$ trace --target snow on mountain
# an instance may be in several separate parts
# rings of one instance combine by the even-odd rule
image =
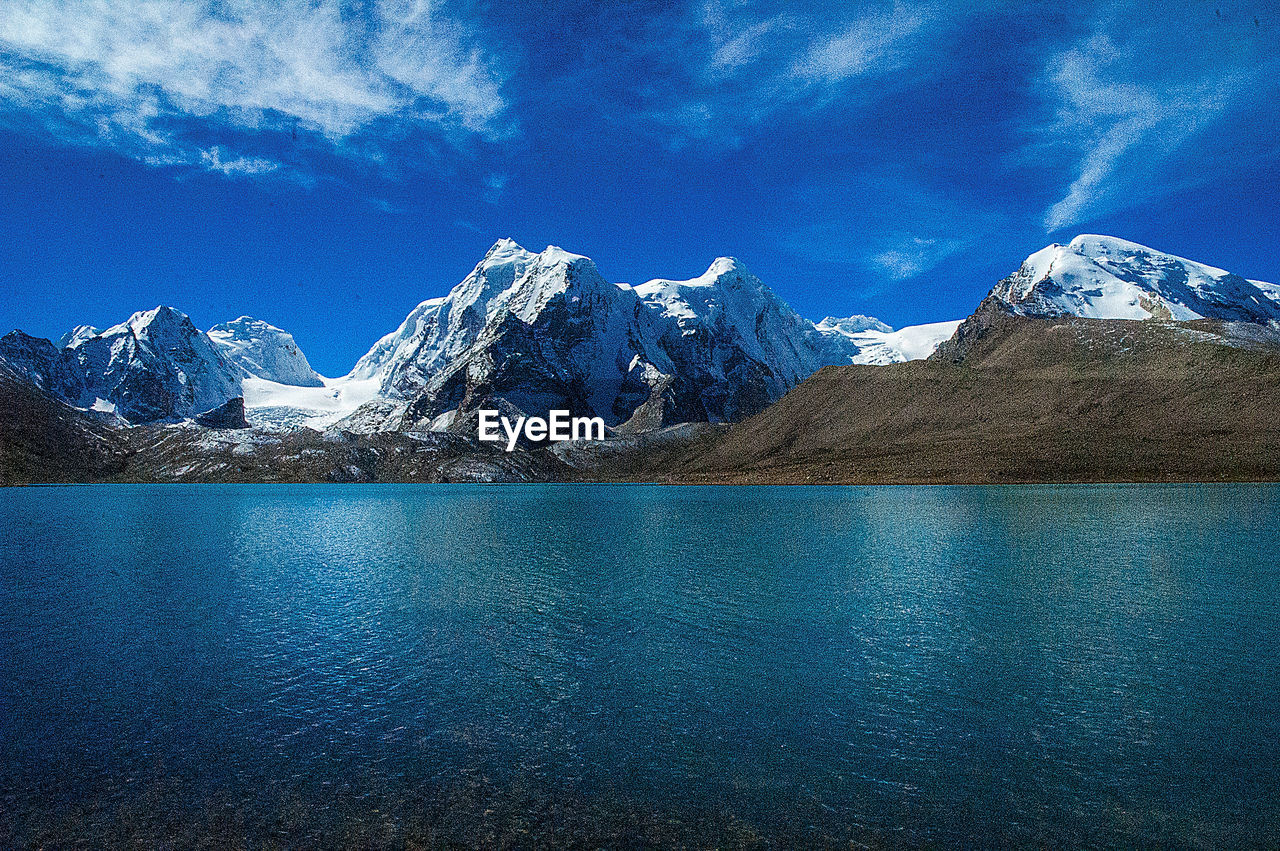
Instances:
[[[79,398],[67,400],[80,407],[114,412],[132,423],[180,420],[216,408],[241,395],[238,370],[226,361],[206,335],[198,330],[185,314],[164,306],[134,314],[127,321],[91,336],[79,335],[66,351],[78,366],[84,385]]]
[[[102,330],[90,325],[82,324],[77,326],[62,336],[57,344],[57,348],[64,348],[73,347],[82,341],[101,334]]]
[[[250,425],[265,431],[287,431],[303,427],[321,431],[349,416],[362,406],[379,399],[377,380],[357,380],[346,377],[332,379],[324,378],[321,386],[314,387],[285,384],[251,376],[241,381],[245,405],[245,416]]]
[[[757,412],[824,365],[849,363],[861,350],[843,334],[823,332],[800,316],[733,258],[718,258],[704,274],[691,280],[654,280],[636,287],[607,282],[591,260],[553,246],[540,253],[529,252],[511,240],[500,240],[447,296],[421,302],[397,329],[377,342],[345,380],[377,382],[380,398],[343,423],[343,428],[463,428],[477,407],[496,407],[531,414],[564,407],[579,415],[596,415],[623,431],[644,430],[678,422],[735,420]],[[865,328],[889,328],[869,318]]]
[[[349,379],[378,381],[380,396],[403,405],[387,405],[381,423],[364,418],[363,428],[391,426],[387,420],[399,418],[403,426],[444,428],[479,407],[505,403],[528,414],[563,407],[581,414],[602,416],[610,425],[619,425],[653,394],[654,388],[673,372],[670,360],[654,342],[660,336],[654,318],[632,290],[605,281],[591,260],[553,246],[535,255],[508,239],[495,244],[470,274],[445,297],[420,303],[396,331],[383,338],[358,362]]]
[[[887,333],[894,331],[892,327],[874,317],[858,314],[849,317],[841,318],[828,316],[815,326],[821,333],[838,333],[848,337],[864,331],[876,331]]]
[[[1249,283],[1255,286],[1266,296],[1274,301],[1280,302],[1280,285],[1260,281],[1250,280]]]
[[[397,330],[383,337],[357,363],[350,375],[356,379],[378,379],[384,395],[402,396],[421,387],[440,364],[462,355],[474,343],[474,338],[498,309],[498,302],[524,275],[537,256],[527,251],[510,239],[498,240],[469,275],[445,297],[425,300],[411,312]]]
[[[896,331],[878,320],[863,316],[855,316],[847,319],[826,318],[816,327],[825,333],[838,333],[847,338],[858,351],[851,358],[851,363],[882,365],[927,358],[944,341],[952,336],[963,320],[947,321],[905,327]]]
[[[1050,317],[1064,315],[1103,319],[1155,319],[1184,321],[1206,318],[1263,323],[1280,321],[1279,291],[1274,285],[1252,282],[1228,272],[1113,237],[1081,234],[1066,245],[1053,244],[1029,256],[1016,273],[1000,282],[991,294],[1017,315]]]
[[[263,379],[280,384],[304,387],[324,387],[324,381],[311,367],[292,335],[264,321],[242,316],[232,321],[219,324],[208,331],[208,336],[226,359],[240,370],[243,377]]]
[[[687,281],[655,279],[635,288],[635,292],[673,326],[662,340],[678,369],[699,388],[699,400],[709,421],[732,420],[758,412],[822,366],[847,363],[856,352],[843,335],[826,334],[796,312],[733,257],[718,257],[704,274]]]

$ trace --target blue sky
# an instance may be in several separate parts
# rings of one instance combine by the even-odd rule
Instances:
[[[1280,11],[1273,2],[925,3],[588,2],[496,3],[259,0],[111,2],[0,1],[0,326],[53,337],[80,321],[104,326],[162,302],[185,310],[201,327],[249,313],[292,331],[319,371],[339,375],[422,299],[447,293],[497,238],[508,236],[535,250],[551,243],[594,258],[607,278],[628,282],[699,275],[718,254],[736,255],[804,315],[871,313],[896,326],[965,316],[992,285],[1038,247],[1085,232],[1110,233],[1264,280],[1280,280]]]

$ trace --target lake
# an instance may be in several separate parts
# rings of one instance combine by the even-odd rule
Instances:
[[[1264,485],[742,488],[619,486],[150,486],[3,489],[0,493],[0,845],[352,846],[475,845],[539,846],[1047,844],[1276,846],[1280,831],[1280,487]]]

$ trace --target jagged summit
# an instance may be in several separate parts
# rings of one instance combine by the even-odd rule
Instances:
[[[263,379],[287,385],[306,387],[323,387],[323,380],[311,367],[292,335],[264,321],[247,316],[242,316],[234,320],[214,326],[208,333],[210,339],[229,362],[238,367],[243,377]]]
[[[126,321],[80,341],[67,351],[75,361],[84,377],[84,390],[77,406],[115,412],[130,422],[147,422],[184,419],[222,405],[241,394],[238,371],[221,354],[208,337],[198,329],[184,312],[162,305],[151,310],[136,312]]]
[[[874,317],[860,314],[856,314],[848,317],[827,316],[817,326],[820,331],[827,332],[836,332],[849,335],[867,331],[878,331],[884,333],[888,333],[894,330],[891,326]]]
[[[634,288],[638,296],[676,325],[683,344],[681,358],[710,383],[737,382],[756,387],[753,398],[773,400],[822,366],[848,362],[858,352],[845,338],[824,335],[808,320],[800,316],[734,257],[718,257],[704,274],[689,280],[655,279]],[[748,409],[733,410],[734,418]]]
[[[1280,305],[1275,301],[1273,285],[1252,282],[1229,272],[1111,236],[1082,234],[1065,245],[1053,244],[1030,255],[1016,273],[1000,282],[990,294],[1016,315],[1045,316],[1073,315],[1085,318],[1183,321],[1207,318],[1262,323],[1280,321]]]
[[[58,348],[63,348],[74,347],[85,340],[101,334],[103,330],[87,324],[82,324],[77,326],[62,336],[58,342]]]

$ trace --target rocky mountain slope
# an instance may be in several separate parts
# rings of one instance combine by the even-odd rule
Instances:
[[[27,375],[20,375],[6,363],[0,360],[0,486],[33,482],[76,482],[105,480],[119,474],[127,465],[128,453],[125,439],[119,429],[105,424],[61,401],[35,386]]]
[[[473,413],[482,406],[510,413],[541,414],[552,408],[567,408],[577,415],[599,416],[620,433],[633,433],[685,422],[725,422],[758,412],[823,365],[851,362],[867,346],[878,346],[884,359],[907,357],[882,340],[861,342],[835,327],[822,329],[800,316],[734,258],[718,258],[703,276],[684,281],[657,279],[636,287],[609,283],[590,259],[553,247],[534,254],[508,239],[497,242],[468,276],[446,296],[422,302],[396,330],[378,342],[347,377],[332,386],[340,392],[350,383],[375,381],[378,393],[342,424],[361,431],[408,429],[474,431]],[[891,334],[891,329],[871,319],[878,331]]]
[[[365,430],[394,430],[398,428],[449,429],[481,406],[541,414],[552,408],[567,408],[581,415],[602,416],[611,427],[624,423],[674,369],[665,352],[656,343],[658,334],[652,314],[632,291],[607,282],[590,259],[552,247],[536,255],[507,240],[497,243],[467,277],[444,298],[426,301],[410,314],[400,328],[377,343],[352,371],[352,379],[377,379],[381,398],[393,404],[356,419]]]
[[[735,258],[721,257],[702,275],[689,280],[652,280],[635,288],[635,293],[662,318],[660,346],[667,352],[681,381],[691,385],[685,393],[693,396],[682,406],[703,415],[683,417],[685,421],[730,422],[759,411],[824,365],[849,362],[859,350],[842,334],[826,334],[794,311]],[[668,417],[662,426],[677,421]]]

